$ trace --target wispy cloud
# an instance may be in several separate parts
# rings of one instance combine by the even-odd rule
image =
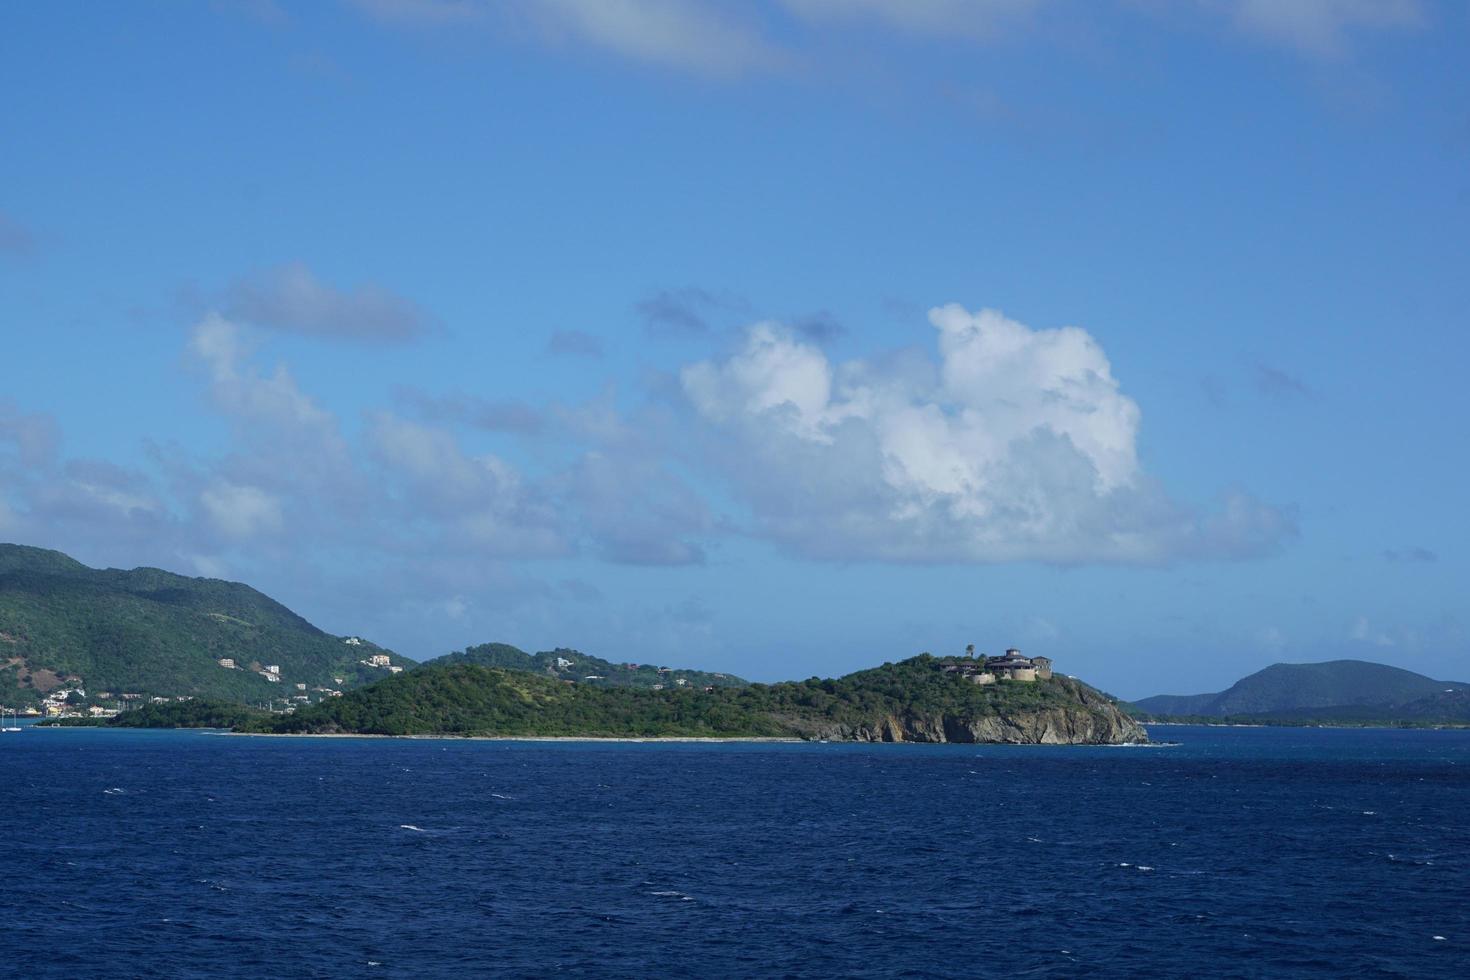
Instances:
[[[1262,362],[1255,362],[1252,371],[1252,383],[1258,392],[1271,398],[1282,399],[1306,397],[1311,395],[1311,389],[1299,379],[1285,371]]]
[[[803,338],[819,345],[831,344],[846,335],[847,331],[841,322],[830,312],[824,310],[795,319],[793,325],[794,331]]]
[[[688,287],[680,289],[658,291],[635,304],[635,310],[641,316],[650,335],[665,337],[690,337],[702,335],[710,331],[712,317],[721,312],[736,312],[747,308],[743,300],[696,287]]]
[[[546,350],[549,355],[571,357],[602,358],[605,352],[602,341],[594,335],[579,330],[561,330],[553,333],[548,340]]]
[[[395,399],[421,418],[432,421],[456,423],[487,431],[526,434],[534,434],[544,430],[546,422],[544,413],[524,402],[500,399],[489,399],[462,394],[443,396],[435,396],[416,388],[400,387],[395,390]]]
[[[866,21],[882,27],[896,28],[912,34],[949,39],[987,40],[1025,20],[1026,16],[1043,6],[1043,0],[870,0],[781,0],[782,5],[799,16],[818,24],[860,23]]]
[[[1393,647],[1398,645],[1398,639],[1385,630],[1376,628],[1366,616],[1359,616],[1353,622],[1349,631],[1349,639],[1359,643],[1368,644],[1379,647]]]
[[[422,30],[483,31],[486,36],[558,49],[580,49],[605,53],[624,61],[713,78],[730,79],[811,70],[824,55],[858,42],[863,31],[902,35],[929,44],[1022,42],[1049,37],[1048,23],[1070,23],[1107,16],[1113,5],[1061,3],[1057,0],[765,0],[740,4],[711,0],[349,0],[360,10],[384,26]],[[1420,28],[1428,20],[1421,0],[1199,0],[1186,6],[1134,0],[1131,11],[1166,24],[1201,22],[1221,35],[1234,34],[1317,59],[1345,56],[1355,41],[1374,33],[1400,33]],[[988,117],[996,113],[993,95],[979,109]]]
[[[273,27],[279,27],[290,23],[290,15],[274,0],[211,0],[210,6],[219,13],[246,17],[261,24]]]
[[[1433,563],[1438,561],[1439,557],[1437,553],[1427,548],[1420,546],[1406,546],[1401,548],[1384,550],[1382,555],[1385,560],[1391,562],[1416,563]]]
[[[1208,5],[1226,14],[1236,30],[1248,36],[1316,57],[1341,56],[1347,52],[1354,35],[1376,32],[1400,32],[1421,28],[1426,20],[1423,5],[1417,0],[1216,0]]]
[[[706,74],[727,76],[777,68],[786,60],[783,52],[763,36],[757,27],[740,18],[740,5],[713,4],[696,0],[543,0],[530,8],[544,30],[595,45],[632,59]]]
[[[534,37],[552,46],[572,45],[604,51],[628,60],[710,76],[729,77],[777,69],[787,63],[787,53],[769,39],[743,6],[694,0],[524,0],[505,4],[486,0],[353,0],[356,6],[384,23],[434,28],[480,25],[513,37]]]
[[[13,219],[4,212],[0,210],[0,254],[7,254],[22,256],[33,254],[37,245],[36,238],[30,230]]]
[[[293,263],[258,272],[235,281],[226,289],[224,303],[226,316],[255,325],[329,339],[385,343],[409,342],[426,334],[431,327],[431,317],[415,303],[376,284],[366,283],[343,289],[321,281],[305,264]]]
[[[37,467],[43,465],[55,456],[59,446],[60,434],[54,419],[47,414],[23,412],[13,401],[0,396],[0,451],[14,452],[18,464],[28,467]]]
[[[472,0],[349,0],[352,4],[380,21],[420,26],[460,25],[482,20],[486,15],[488,5]]]

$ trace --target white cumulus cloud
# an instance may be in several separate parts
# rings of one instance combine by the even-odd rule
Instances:
[[[1289,516],[1236,493],[1217,516],[1201,517],[1170,501],[1140,468],[1136,450],[1141,411],[1121,390],[1102,347],[1086,331],[1075,327],[1035,330],[990,309],[973,313],[953,304],[930,311],[939,358],[929,371],[885,364],[833,363],[820,348],[769,322],[749,328],[743,346],[727,358],[691,364],[681,372],[681,385],[701,425],[710,430],[707,456],[723,468],[752,510],[756,531],[811,557],[919,561],[1164,561],[1184,557],[1238,557],[1271,549],[1292,530]]]

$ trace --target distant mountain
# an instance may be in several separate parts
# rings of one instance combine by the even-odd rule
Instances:
[[[426,661],[420,666],[464,664],[535,673],[560,680],[569,680],[594,686],[643,688],[648,689],[686,687],[745,687],[749,682],[732,674],[694,670],[649,664],[615,663],[571,649],[563,648],[531,654],[504,643],[487,643]]]
[[[89,694],[209,697],[241,702],[298,696],[320,697],[310,688],[344,689],[383,678],[390,671],[361,663],[374,656],[387,657],[390,664],[404,668],[412,663],[362,639],[329,635],[281,604],[246,585],[214,579],[186,577],[155,568],[95,570],[57,551],[0,543],[0,704],[30,705],[52,690],[81,687]],[[279,667],[275,682],[259,672],[268,667]],[[220,666],[219,659],[234,660],[234,669]]]
[[[1134,708],[1154,716],[1340,721],[1398,720],[1415,721],[1470,719],[1470,683],[1436,680],[1405,669],[1357,660],[1339,660],[1318,663],[1276,664],[1245,677],[1223,692],[1194,695],[1158,695],[1133,702]]]

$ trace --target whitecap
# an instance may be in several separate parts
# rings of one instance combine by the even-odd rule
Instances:
[[[121,788],[114,787],[106,789],[103,791],[105,795],[125,795],[126,791]]]
[[[424,829],[414,825],[404,824],[399,826],[399,828],[418,832],[426,832]]]
[[[1447,937],[1440,935],[1435,935],[1431,938],[1436,941],[1445,941]]]

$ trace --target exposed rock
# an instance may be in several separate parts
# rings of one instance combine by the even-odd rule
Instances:
[[[1070,679],[1064,683],[1077,704],[1028,711],[1002,712],[973,717],[950,715],[886,715],[872,724],[801,726],[805,738],[850,741],[893,742],[1039,744],[1122,744],[1145,743],[1149,740],[1143,727],[1096,691]]]

